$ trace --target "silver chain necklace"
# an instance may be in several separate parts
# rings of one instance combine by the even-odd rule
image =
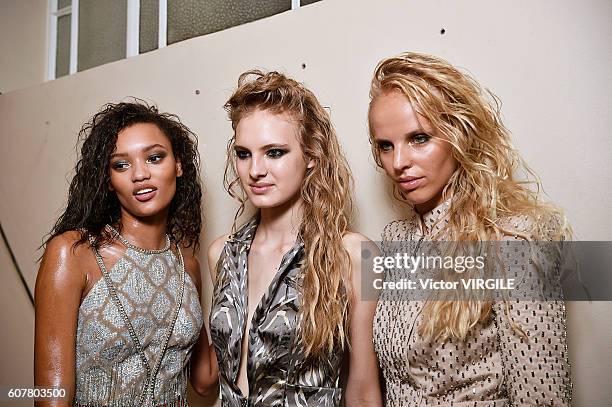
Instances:
[[[128,248],[141,253],[148,254],[160,254],[165,252],[169,250],[171,244],[170,239],[167,233],[165,236],[165,244],[163,248],[159,249],[145,249],[135,245],[131,243],[126,239],[114,228],[110,225],[106,225],[106,227],[113,235],[113,237],[117,238],[120,242]]]

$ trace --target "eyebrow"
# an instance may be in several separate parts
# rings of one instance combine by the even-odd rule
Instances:
[[[266,150],[272,148],[288,148],[289,146],[288,144],[284,143],[270,143],[260,147],[260,150]],[[238,149],[249,150],[249,149],[243,146],[239,145],[235,145],[234,148],[236,150]]]
[[[155,148],[159,148],[166,149],[166,147],[160,144],[156,143],[148,146],[142,149],[143,152],[146,152],[151,150]],[[121,157],[125,157],[129,155],[126,153],[114,153],[110,155],[111,160],[112,158]]]
[[[420,134],[426,134],[430,135],[430,133],[426,131],[426,130],[422,128],[419,128],[405,133],[401,136],[404,137],[411,137]],[[376,139],[382,140],[384,141],[388,141],[388,138],[378,137],[375,135],[374,135]]]

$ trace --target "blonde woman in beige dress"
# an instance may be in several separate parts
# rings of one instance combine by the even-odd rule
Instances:
[[[379,62],[372,81],[369,114],[370,140],[375,160],[392,181],[395,197],[405,203],[410,212],[408,218],[390,223],[383,231],[383,246],[390,252],[391,242],[400,241],[415,250],[415,242],[441,241],[448,242],[474,241],[499,243],[499,259],[509,274],[538,276],[535,261],[518,261],[532,242],[568,240],[571,232],[561,211],[541,201],[537,193],[515,178],[516,169],[527,169],[511,143],[509,133],[501,122],[498,100],[480,87],[474,79],[438,57],[414,53],[405,53]],[[521,299],[511,298],[447,300],[432,301],[431,297],[398,299],[391,290],[382,290],[375,315],[374,340],[386,387],[385,399],[388,406],[549,406],[569,406],[571,397],[571,385],[565,334],[565,308],[560,296],[556,300],[542,301],[536,296]],[[555,262],[538,254],[539,264],[554,266]]]

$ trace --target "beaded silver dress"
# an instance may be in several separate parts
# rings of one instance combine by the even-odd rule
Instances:
[[[445,406],[468,407],[543,406],[569,406],[571,398],[570,368],[567,356],[565,317],[565,308],[562,301],[511,300],[494,302],[491,316],[473,327],[464,341],[452,339],[438,344],[422,339],[418,332],[425,301],[400,298],[393,291],[385,290],[380,295],[374,319],[373,340],[385,382],[385,406]],[[447,201],[424,215],[422,224],[418,215],[388,224],[383,233],[383,252],[393,242],[426,239],[448,223],[447,212],[451,201]],[[515,257],[524,255],[514,250],[521,245],[512,245],[513,249],[503,252],[505,264],[513,265]],[[512,228],[525,229],[527,218],[518,218],[512,221]],[[508,316],[525,331],[527,338],[520,336],[510,325]],[[535,273],[531,264],[520,272]],[[516,241],[515,236],[507,239]]]
[[[192,346],[197,340],[203,321],[201,308],[196,287],[184,269],[181,253],[173,254],[168,240],[166,248],[159,250],[145,250],[131,245],[123,240],[128,245],[123,255],[110,270],[106,270],[103,258],[94,250],[103,277],[93,285],[79,307],[76,342],[76,390],[73,405],[84,406],[186,406],[186,383]]]

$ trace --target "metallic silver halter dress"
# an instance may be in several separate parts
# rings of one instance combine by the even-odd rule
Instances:
[[[201,308],[196,287],[184,269],[182,254],[177,249],[178,257],[171,251],[169,241],[163,250],[145,250],[132,245],[119,236],[128,249],[110,270],[106,270],[103,260],[98,251],[93,249],[103,277],[96,282],[79,307],[76,343],[76,388],[74,406],[186,406],[186,383],[192,346],[197,340],[203,321]]]
[[[217,278],[213,293],[210,320],[211,337],[218,358],[221,401],[222,407],[247,406],[282,406],[287,407],[310,406],[340,406],[341,391],[338,384],[343,352],[339,348],[330,354],[315,358],[304,356],[298,334],[301,300],[300,290],[302,261],[304,256],[304,245],[300,238],[284,256],[273,280],[254,312],[251,323],[247,325],[248,292],[247,281],[247,256],[258,225],[258,219],[253,219],[227,240],[217,266]],[[236,384],[239,370],[243,337],[244,333],[248,333],[247,375],[249,386],[248,398],[244,396]]]

